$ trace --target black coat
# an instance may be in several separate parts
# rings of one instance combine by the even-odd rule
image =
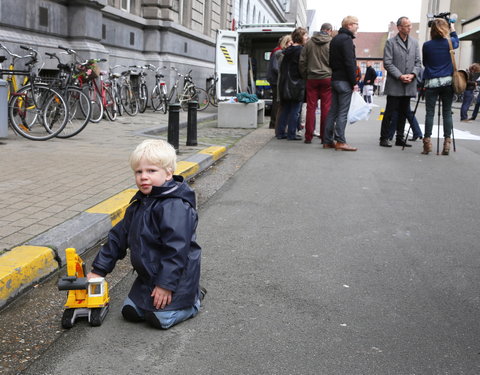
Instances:
[[[195,209],[195,194],[179,175],[168,181],[159,187],[153,187],[151,194],[147,196],[139,192],[133,197],[124,217],[109,233],[107,243],[103,246],[93,262],[93,272],[103,276],[112,271],[117,261],[125,257],[127,248],[129,248],[132,265],[138,275],[129,293],[129,297],[141,310],[156,311],[153,305],[153,299],[150,295],[156,285],[172,292],[172,302],[162,310],[176,310],[193,306],[199,296],[199,286],[201,249],[196,241],[197,213]]]
[[[281,101],[298,102],[303,102],[304,100],[306,83],[300,74],[299,67],[299,61],[301,52],[303,47],[301,46],[291,46],[283,51],[284,55],[280,68],[278,91]]]
[[[347,29],[341,27],[338,33],[332,40],[330,44],[330,50],[329,63],[332,70],[332,80],[342,81],[346,81],[350,83],[352,88],[356,85],[356,60],[355,47],[353,42],[354,34]]]
[[[365,73],[364,80],[364,84],[367,85],[374,85],[375,80],[377,76],[377,74],[374,68],[370,66],[368,66]]]

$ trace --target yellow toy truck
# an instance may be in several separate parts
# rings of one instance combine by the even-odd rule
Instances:
[[[62,327],[67,329],[72,328],[77,318],[82,317],[87,317],[91,326],[100,326],[108,312],[110,299],[108,292],[108,284],[104,278],[93,278],[88,281],[86,277],[85,264],[74,248],[69,248],[65,250],[66,254],[67,276],[61,278],[58,283],[59,290],[68,290],[68,295],[67,300],[64,306],[65,308],[62,318]]]

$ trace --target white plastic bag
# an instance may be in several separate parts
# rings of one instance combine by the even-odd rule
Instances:
[[[369,104],[365,102],[359,92],[353,90],[352,94],[351,101],[348,113],[348,123],[352,124],[358,121],[364,120],[368,120],[371,110],[371,108]]]

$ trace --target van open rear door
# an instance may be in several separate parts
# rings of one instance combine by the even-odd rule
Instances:
[[[236,31],[224,30],[217,30],[216,53],[216,71],[218,78],[216,90],[219,100],[224,100],[236,95],[237,91],[238,71],[238,34]]]

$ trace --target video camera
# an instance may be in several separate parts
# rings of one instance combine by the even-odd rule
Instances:
[[[455,23],[457,20],[457,14],[452,14],[449,12],[443,12],[436,15],[432,14],[427,14],[428,20],[428,27],[431,27],[435,18],[442,18],[446,20],[448,24],[453,23]]]

